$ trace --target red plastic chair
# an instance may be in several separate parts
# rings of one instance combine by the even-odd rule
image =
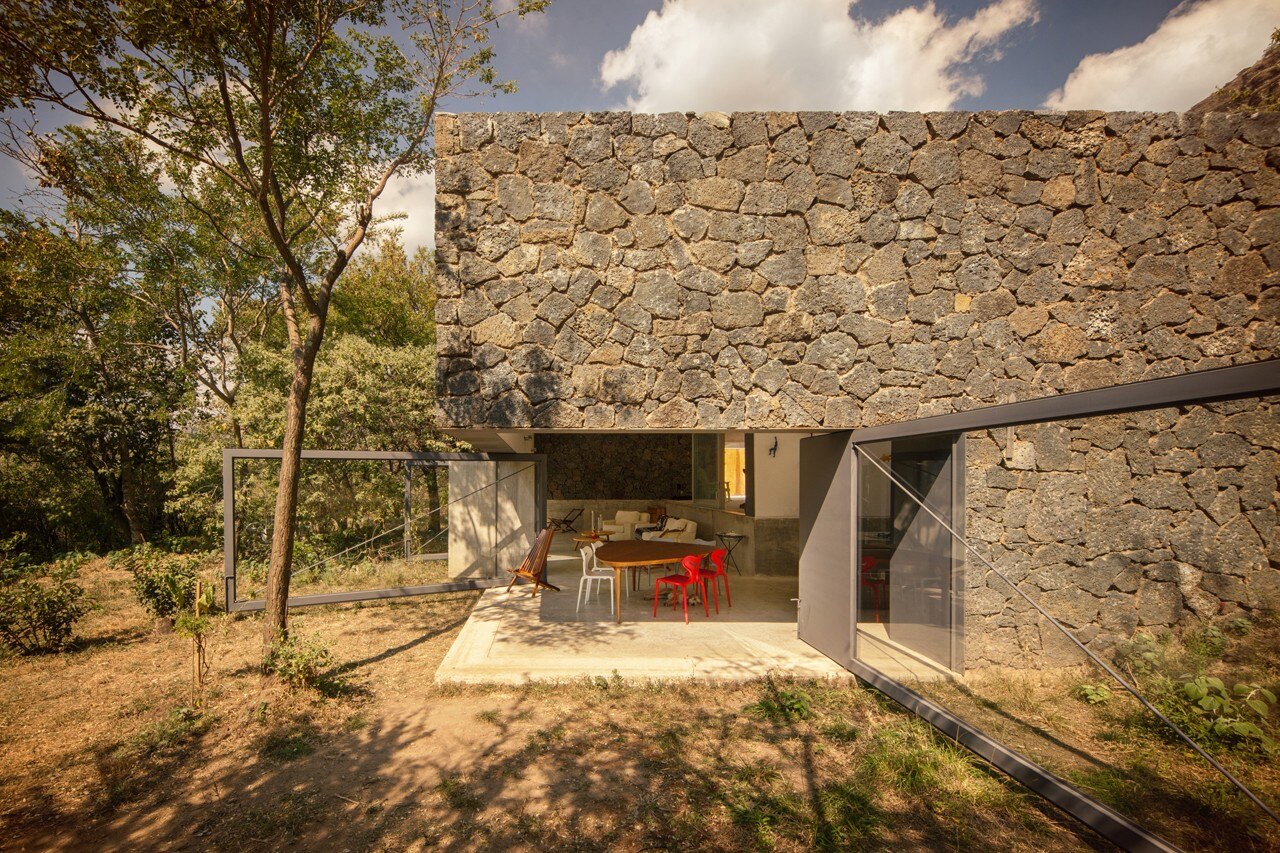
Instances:
[[[869,573],[875,570],[877,563],[876,557],[864,556],[861,562],[860,580],[863,587],[870,587],[873,593],[875,610],[875,622],[880,623],[881,603],[881,596],[882,590],[887,588],[887,580],[880,578],[868,578]]]
[[[728,606],[732,607],[727,570],[725,564],[728,552],[724,549],[716,549],[711,552],[709,556],[714,568],[710,569],[701,568],[701,578],[704,583],[704,590],[709,580],[717,615],[719,613],[718,602],[718,578],[723,578],[725,587]]]
[[[680,564],[686,573],[679,575],[671,575],[658,578],[655,583],[653,615],[656,619],[661,586],[665,584],[680,589],[685,623],[688,624],[688,604],[689,586],[701,583],[701,566],[702,558],[699,554],[684,557]],[[705,588],[702,596],[706,617],[710,616]],[[673,597],[673,608],[676,603]]]

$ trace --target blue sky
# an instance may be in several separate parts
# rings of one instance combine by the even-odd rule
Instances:
[[[553,0],[549,12],[522,20],[510,17],[494,35],[499,74],[520,84],[517,94],[445,104],[449,111],[520,111],[633,109],[638,111],[780,109],[882,110],[1079,108],[1185,110],[1259,57],[1280,20],[1280,0],[920,0],[590,0]],[[434,186],[429,176],[391,187],[382,212],[405,211],[404,236],[410,246],[431,244]],[[14,163],[0,159],[0,196],[11,206],[27,184]],[[497,7],[512,6],[516,0],[494,0]]]
[[[519,91],[513,95],[454,105],[458,111],[520,110],[528,111],[609,109],[625,105],[626,87],[605,91],[600,78],[600,65],[607,52],[625,47],[633,30],[642,24],[649,12],[662,9],[663,0],[554,0],[538,24],[512,22],[500,28],[493,41],[503,76],[519,81]],[[1037,109],[1087,54],[1107,52],[1143,41],[1180,4],[1175,0],[1046,0],[1037,4],[1040,20],[1009,35],[997,60],[981,63],[987,90],[982,95],[965,97],[955,104],[955,109]],[[902,0],[862,0],[849,7],[849,15],[877,22],[906,7],[926,5]],[[941,14],[952,19],[967,17],[990,3],[973,0],[940,0],[934,4]],[[805,4],[790,0],[774,0],[778,6],[794,5],[798,15]],[[1240,68],[1257,58],[1241,57]]]

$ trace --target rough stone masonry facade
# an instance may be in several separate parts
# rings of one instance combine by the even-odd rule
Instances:
[[[1280,356],[1280,115],[1115,113],[828,113],[642,114],[615,113],[443,115],[436,124],[439,378],[441,423],[463,427],[664,430],[858,427]],[[1105,646],[1136,629],[1239,608],[1280,605],[1276,480],[1280,428],[1274,404],[1156,413],[969,437],[968,532],[1093,643]],[[1059,659],[1053,641],[1005,588],[970,562],[966,608],[969,666]]]
[[[437,240],[441,269],[438,309],[442,422],[449,426],[694,429],[861,426],[1264,358],[1280,353],[1280,116],[999,112],[995,113],[477,114],[439,117],[437,128]]]

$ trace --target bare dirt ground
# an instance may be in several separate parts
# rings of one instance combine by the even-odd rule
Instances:
[[[0,848],[8,850],[81,849],[201,850],[650,849],[1078,849],[1104,846],[1098,839],[869,691],[847,684],[769,680],[724,687],[689,682],[638,684],[605,677],[570,684],[501,688],[435,686],[431,677],[475,599],[468,594],[298,611],[292,620],[295,633],[320,639],[335,653],[326,690],[292,692],[259,676],[259,622],[253,618],[222,618],[209,641],[209,687],[203,707],[193,708],[189,697],[190,641],[174,635],[154,636],[123,575],[96,561],[84,574],[101,607],[79,624],[78,650],[58,655],[0,660]]]

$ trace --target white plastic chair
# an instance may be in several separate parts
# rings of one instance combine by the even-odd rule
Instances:
[[[604,543],[600,542],[592,542],[583,546],[580,550],[583,562],[583,574],[579,584],[578,597],[575,612],[579,612],[585,594],[589,601],[594,584],[598,595],[598,586],[606,582],[609,586],[609,598],[611,615],[614,615],[614,572],[610,569],[600,569],[595,557],[595,551]]]

